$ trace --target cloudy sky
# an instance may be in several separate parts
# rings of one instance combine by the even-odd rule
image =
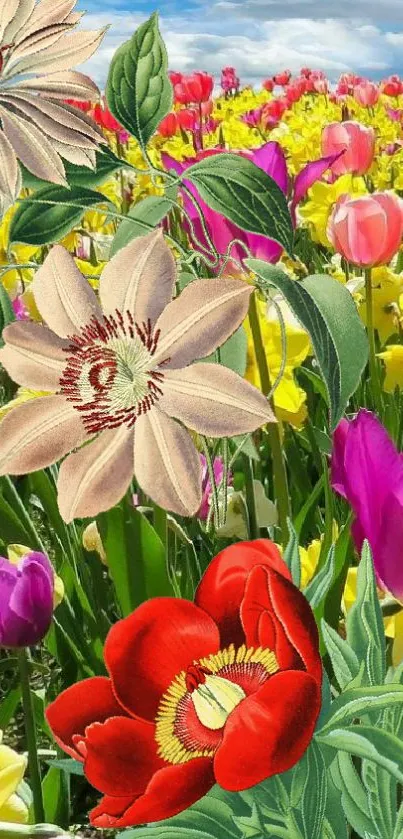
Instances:
[[[236,67],[242,82],[255,84],[282,68],[287,67],[294,71],[305,65],[325,70],[333,81],[341,72],[352,70],[377,80],[394,72],[403,73],[403,0],[162,0],[153,4],[148,0],[79,0],[79,8],[87,10],[83,26],[90,29],[111,24],[99,51],[83,68],[103,87],[106,79],[108,66],[117,47],[130,36],[137,26],[157,8],[160,13],[161,29],[167,45],[171,69],[185,71],[203,69],[218,75],[222,66],[231,65]]]

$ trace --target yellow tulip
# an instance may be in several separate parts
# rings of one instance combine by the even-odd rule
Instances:
[[[17,789],[23,778],[27,763],[26,757],[19,755],[12,749],[2,744],[2,733],[0,730],[0,821],[18,823],[26,823],[28,819],[28,810],[25,804],[16,792]]]

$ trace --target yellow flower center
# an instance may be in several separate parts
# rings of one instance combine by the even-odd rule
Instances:
[[[217,675],[206,675],[205,680],[192,694],[192,699],[198,719],[207,728],[211,730],[218,730],[224,726],[229,715],[246,696],[245,692],[239,685]]]

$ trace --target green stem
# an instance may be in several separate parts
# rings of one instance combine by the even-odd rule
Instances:
[[[220,526],[220,517],[218,495],[217,487],[214,470],[214,464],[206,438],[202,436],[201,438],[201,443],[206,462],[209,479],[211,487],[212,497],[211,514],[208,515],[206,526],[207,532],[209,532],[211,525],[211,519],[213,518],[216,529]]]
[[[267,427],[272,456],[274,486],[278,512],[282,543],[285,548],[289,538],[288,521],[291,517],[286,468],[280,435],[280,428],[278,423],[269,423]],[[271,390],[271,382],[266,355],[261,332],[256,303],[256,296],[252,293],[249,311],[249,320],[253,339],[256,358],[261,384],[262,391],[267,395]],[[275,411],[273,400],[271,399],[271,405],[274,415]]]
[[[166,511],[157,505],[153,503],[153,521],[154,529],[160,538],[165,547],[167,543],[167,515]]]
[[[367,329],[369,345],[369,369],[375,407],[380,417],[382,410],[382,393],[380,384],[379,371],[376,355],[375,340],[375,334],[373,320],[373,307],[372,284],[372,269],[368,267],[365,271],[366,307],[366,313]]]
[[[30,684],[30,671],[29,666],[28,653],[25,648],[21,648],[17,652],[19,667],[22,696],[22,700],[29,766],[30,780],[33,796],[33,804],[34,818],[35,822],[40,823],[44,822],[45,818],[42,792],[40,768],[37,751],[36,730],[31,691]]]
[[[53,839],[58,836],[66,838],[71,835],[58,826],[49,824],[41,824],[31,825],[17,824],[5,822],[0,822],[0,839],[11,839],[19,837],[26,837],[26,839]]]
[[[250,458],[245,455],[244,458],[245,493],[249,524],[249,535],[251,539],[258,539],[260,535],[259,526],[257,518],[256,503],[253,480],[253,467]]]

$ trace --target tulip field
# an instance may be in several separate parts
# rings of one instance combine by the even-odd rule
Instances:
[[[403,839],[403,80],[398,76],[373,80],[345,72],[336,82],[314,66],[294,73],[280,67],[251,88],[230,65],[216,78],[203,67],[184,73],[171,66],[156,11],[113,54],[104,91],[79,67],[98,50],[105,32],[80,29],[76,0],[0,0],[0,838],[216,839]]]

